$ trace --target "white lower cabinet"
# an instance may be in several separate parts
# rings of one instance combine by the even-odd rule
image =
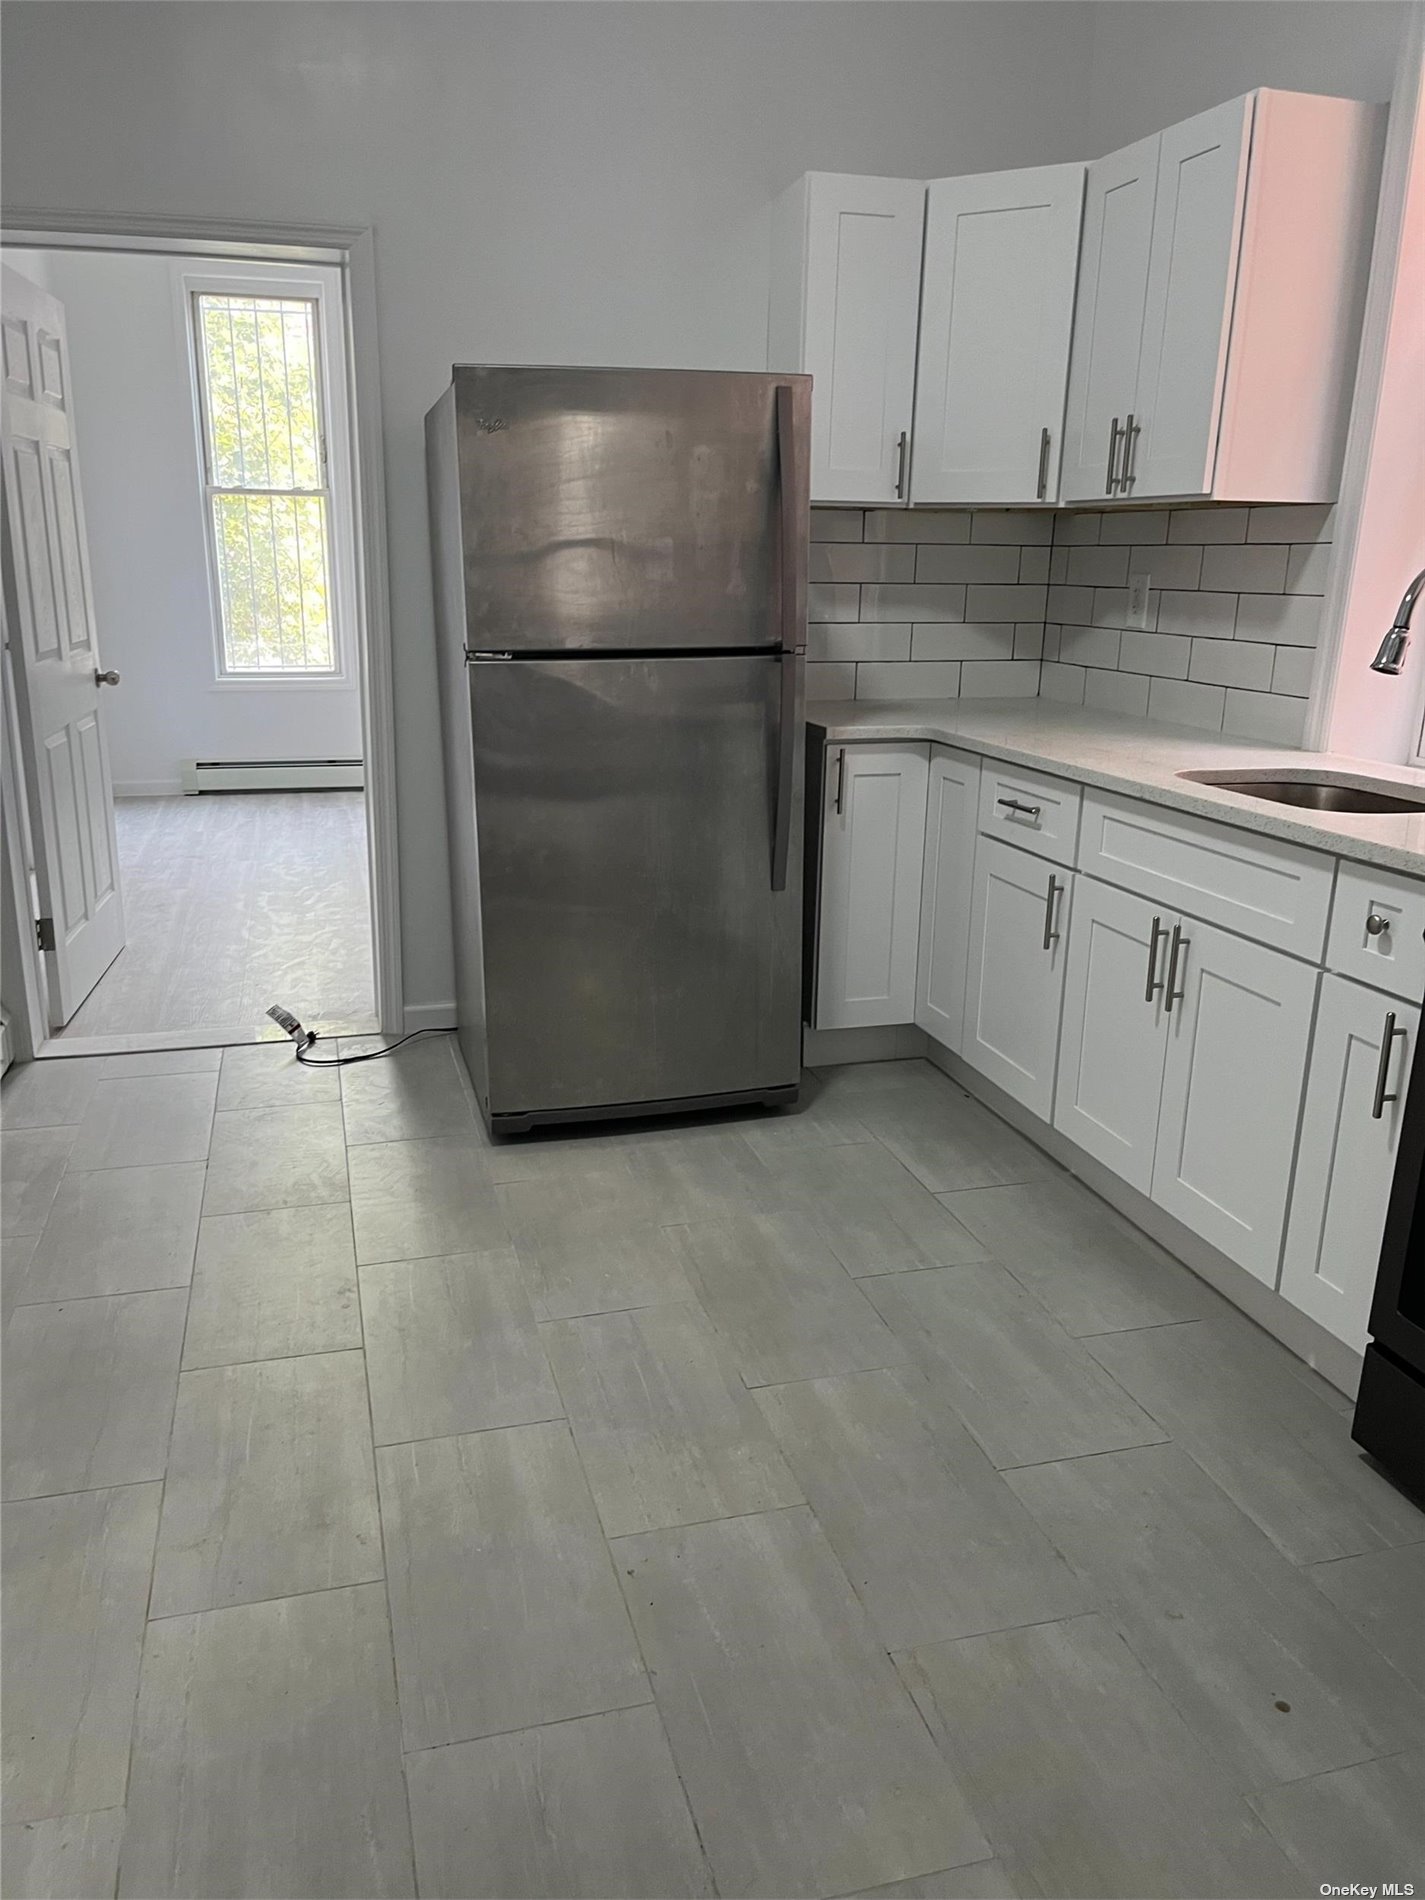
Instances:
[[[961,1050],[970,937],[970,910],[981,771],[979,758],[934,745],[930,757],[921,909],[915,1022],[930,1035],[954,1052]]]
[[[1404,1099],[1420,1023],[1420,1009],[1339,976],[1327,975],[1322,982],[1280,1289],[1282,1295],[1354,1349],[1363,1350],[1393,1172]]]
[[[1144,1195],[1151,1191],[1166,1049],[1165,978],[1171,930],[1177,916],[1156,911],[1150,901],[1080,875],[1074,893],[1074,927],[1068,953],[1054,1120],[1055,1127]]]
[[[915,1009],[929,747],[926,743],[830,746],[826,754],[821,880],[821,910],[815,1027],[824,1029],[911,1023]]]
[[[1167,1052],[1152,1183],[1153,1200],[1268,1285],[1275,1286],[1288,1199],[1318,970],[1282,953],[1186,918],[1175,928],[1169,960]]]
[[[993,839],[980,837],[976,856],[963,1033],[960,1052],[965,1060],[1044,1120],[1051,1117],[1073,877],[1067,870]]]

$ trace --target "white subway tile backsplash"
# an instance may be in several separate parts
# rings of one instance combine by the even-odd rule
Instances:
[[[1041,659],[1044,647],[1045,625],[1035,622],[1021,622],[1014,625],[1013,656],[1017,659]]]
[[[1093,612],[1093,589],[1086,587],[1073,587],[1065,585],[1054,585],[1049,588],[1046,611],[1050,618],[1061,623],[1070,622],[1090,624]]]
[[[1102,545],[1119,545],[1123,544],[1144,545],[1166,542],[1170,517],[1167,510],[1123,510],[1103,513],[1100,524],[1099,540]]]
[[[812,508],[810,540],[813,544],[824,542],[859,542],[863,537],[864,510],[818,506]]]
[[[1303,741],[1308,701],[1262,692],[1228,690],[1223,729],[1229,735],[1299,747]]]
[[[1022,545],[1050,545],[1054,535],[1055,515],[1051,510],[976,510],[973,515],[971,540],[975,542]]]
[[[1250,512],[1245,508],[1208,507],[1196,509],[1181,509],[1173,512],[1169,530],[1169,542],[1197,544],[1238,543],[1245,541]]]
[[[1192,643],[1193,649],[1188,675],[1193,681],[1270,692],[1276,648],[1272,646],[1239,640],[1227,641],[1204,639]]]
[[[960,694],[965,697],[1036,697],[1039,691],[1040,663],[1012,660],[970,660],[961,666]]]
[[[1055,523],[1054,546],[1074,547],[1099,544],[1102,517],[1096,512],[1073,511],[1062,514]]]
[[[1272,693],[1306,698],[1311,692],[1316,661],[1316,648],[1282,646],[1274,649],[1275,659],[1272,680]]]
[[[967,591],[963,585],[886,583],[866,585],[862,591],[861,611],[869,619],[885,622],[945,621],[962,620],[966,617],[965,596]]]
[[[1207,594],[1188,591],[1166,590],[1159,596],[1157,630],[1191,636],[1230,639],[1233,635],[1237,611],[1237,597],[1229,594]]]
[[[1149,546],[1135,544],[1130,550],[1129,577],[1146,573],[1153,589],[1195,590],[1200,586],[1203,549],[1199,545]]]
[[[965,618],[978,621],[1019,620],[1037,617],[1042,620],[1046,616],[1047,585],[978,585],[971,583],[968,588],[965,609]]]
[[[1043,631],[1043,658],[1056,661],[1060,656],[1061,628],[1057,623],[1047,622]]]
[[[1024,546],[1019,551],[1019,565],[1018,578],[1021,583],[1047,584],[1050,578],[1050,566],[1052,551],[1048,546]]]
[[[1069,551],[1068,546],[1056,545],[1050,550],[1049,572],[1048,577],[1051,584],[1058,585],[1067,582]]]
[[[861,591],[858,585],[850,584],[812,582],[808,589],[808,622],[849,622],[858,620],[861,610]]]
[[[1071,546],[1068,570],[1070,584],[1089,586],[1121,586],[1126,584],[1128,571],[1128,547],[1101,547],[1095,546]]]
[[[1040,669],[1040,697],[1068,704],[1083,704],[1086,687],[1086,670],[1082,667],[1047,660]]]
[[[809,555],[808,577],[811,583],[857,583],[879,581],[909,581],[915,579],[917,551],[913,546],[840,542],[813,543]]]
[[[1212,591],[1279,593],[1285,588],[1288,547],[1271,545],[1243,545],[1239,546],[1210,546],[1204,549],[1200,587]]]
[[[1121,627],[1127,624],[1129,598],[1127,588],[1095,588],[1093,592],[1093,603],[1090,619],[1091,625]]]
[[[970,540],[971,514],[969,510],[931,510],[877,509],[866,512],[864,539],[872,542],[961,543]]]
[[[1316,542],[1329,543],[1332,537],[1334,508],[1325,504],[1260,505],[1251,509],[1247,537],[1248,542]]]
[[[809,702],[820,700],[848,700],[855,697],[856,665],[847,663],[814,663],[809,661],[806,670],[806,695]]]
[[[1320,597],[1308,595],[1243,595],[1239,603],[1236,621],[1236,638],[1258,640],[1281,645],[1314,646],[1318,640],[1323,602]]]
[[[873,662],[857,666],[856,695],[858,699],[884,700],[959,697],[961,668],[958,662],[913,662],[904,664]]]
[[[961,623],[918,623],[913,627],[910,657],[916,661],[1009,659],[1014,655],[1014,622],[965,622]]]
[[[1150,683],[1148,678],[1131,673],[1090,668],[1086,671],[1084,706],[1097,710],[1143,717],[1147,715]]]
[[[1225,705],[1226,689],[1220,686],[1193,683],[1185,681],[1156,678],[1151,682],[1148,706],[1148,717],[1221,732]]]
[[[927,544],[915,549],[914,576],[898,574],[884,577],[898,580],[912,578],[920,582],[1015,582],[1019,579],[1020,550],[1016,547],[992,545],[941,545]]]
[[[1324,595],[1328,575],[1331,553],[1331,543],[1292,546],[1288,557],[1286,592],[1294,594]]]
[[[1060,644],[1060,658],[1071,663],[1116,669],[1119,661],[1120,635],[1116,630],[1083,626],[1064,626],[1061,631]]]
[[[809,663],[872,660],[908,660],[911,654],[911,628],[907,624],[851,623],[811,624],[808,628],[807,655]]]
[[[1125,671],[1155,676],[1182,678],[1187,675],[1192,642],[1181,636],[1129,629],[1121,633],[1119,667]]]

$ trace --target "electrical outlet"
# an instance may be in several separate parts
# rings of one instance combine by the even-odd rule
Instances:
[[[1148,624],[1150,599],[1150,575],[1141,573],[1129,575],[1126,621],[1132,628],[1145,629]]]

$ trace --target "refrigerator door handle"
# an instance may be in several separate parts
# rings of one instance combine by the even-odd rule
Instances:
[[[802,551],[798,525],[798,474],[795,459],[795,436],[792,386],[778,385],[775,392],[778,479],[780,507],[780,684],[772,842],[771,889],[778,892],[786,889],[794,795],[793,781],[796,747],[797,661],[801,647]]]

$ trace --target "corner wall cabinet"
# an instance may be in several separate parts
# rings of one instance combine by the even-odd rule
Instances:
[[[1425,882],[1234,826],[943,745],[850,742],[825,749],[816,1029],[914,1023],[1077,1148],[1356,1350],[1363,1344],[1425,971]]]
[[[809,172],[773,208],[768,367],[813,374],[812,501],[978,506],[1205,499],[1253,502],[1333,501],[1339,476],[1374,219],[1384,109],[1352,101],[1261,88],[1087,165],[1071,164],[925,181]]]

